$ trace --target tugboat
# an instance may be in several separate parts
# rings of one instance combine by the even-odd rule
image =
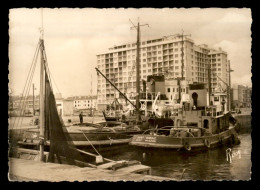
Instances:
[[[134,135],[133,138],[129,144],[133,146],[156,149],[183,149],[189,151],[196,148],[207,148],[207,149],[219,146],[227,143],[236,144],[240,143],[237,131],[237,125],[236,121],[228,111],[226,111],[226,94],[222,93],[215,93],[210,96],[208,95],[212,93],[207,92],[206,84],[189,84],[189,98],[182,102],[181,108],[177,109],[174,115],[169,116],[174,120],[174,125],[170,126],[166,126],[159,128],[157,127],[148,129],[142,135]]]

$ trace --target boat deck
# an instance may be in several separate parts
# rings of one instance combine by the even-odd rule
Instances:
[[[82,182],[83,181],[165,181],[174,180],[174,179],[156,176],[136,174],[123,170],[116,170],[116,171],[97,168],[86,167],[82,168],[76,166],[61,164],[49,163],[39,162],[30,160],[11,158],[9,160],[9,181],[48,181],[52,182],[69,181],[71,182],[76,181]]]

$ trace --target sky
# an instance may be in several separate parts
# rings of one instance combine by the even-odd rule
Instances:
[[[27,75],[29,71],[40,35],[39,28],[43,25],[44,33],[44,40],[48,63],[52,78],[54,93],[62,93],[63,97],[86,95],[91,95],[91,82],[92,86],[93,96],[97,91],[97,74],[95,70],[97,63],[96,55],[108,51],[108,48],[118,45],[136,42],[136,30],[129,30],[132,25],[131,21],[136,25],[139,17],[140,24],[149,24],[149,27],[141,27],[141,40],[147,40],[180,33],[184,30],[184,34],[190,34],[196,45],[203,44],[207,44],[209,47],[218,49],[219,46],[228,53],[228,58],[231,63],[231,68],[235,71],[231,73],[231,79],[232,83],[236,83],[252,87],[251,78],[251,67],[252,63],[251,54],[251,25],[252,21],[251,10],[247,8],[240,9],[236,8],[225,8],[227,9],[215,8],[201,9],[197,8],[183,9],[172,8],[158,9],[147,8],[139,9],[111,9],[96,9],[92,8],[78,9],[60,8],[50,9],[46,8],[40,9],[32,9],[20,8],[18,9],[10,9],[9,14],[9,87],[13,95],[20,95],[23,91]],[[33,80],[36,88],[35,94],[39,94],[39,62],[38,62]]]

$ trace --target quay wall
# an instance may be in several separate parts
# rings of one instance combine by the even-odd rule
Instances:
[[[92,168],[88,167],[80,168],[76,166],[62,164],[48,163],[38,162],[30,160],[19,159],[13,158],[9,158],[9,180],[12,181],[35,181],[33,182],[42,181],[56,182],[65,181],[69,181],[71,182],[76,181],[80,182],[87,181],[138,181],[166,181],[175,180],[177,179],[156,176],[136,174],[127,172],[119,171],[107,170],[96,168]]]
[[[252,118],[251,115],[247,114],[239,114],[234,116],[237,120],[238,125],[239,123],[240,129],[240,133],[251,133],[252,128],[251,127],[251,122]]]

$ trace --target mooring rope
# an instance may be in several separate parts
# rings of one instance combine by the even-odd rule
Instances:
[[[94,146],[89,140],[85,134],[82,130],[80,130],[88,141],[93,148],[99,156],[102,156],[96,149]]]

